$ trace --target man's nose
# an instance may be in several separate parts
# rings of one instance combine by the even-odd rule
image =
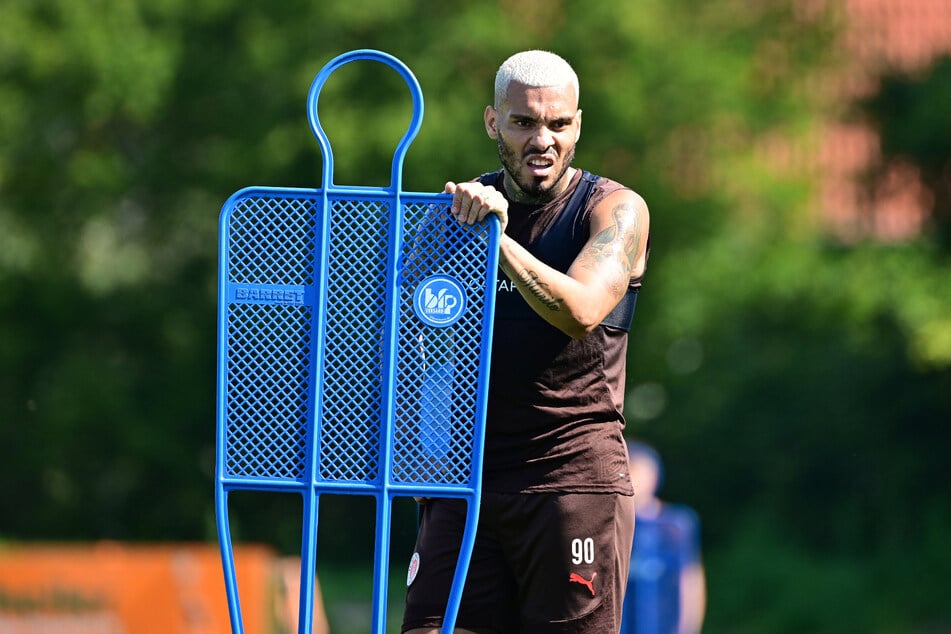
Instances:
[[[539,126],[536,130],[531,140],[533,146],[537,148],[544,149],[551,147],[554,143],[554,136],[550,129],[545,126]]]

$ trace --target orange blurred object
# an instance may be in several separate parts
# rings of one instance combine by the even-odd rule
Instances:
[[[132,545],[108,542],[87,545],[13,545],[0,548],[0,632],[7,634],[92,634],[229,634],[231,629],[220,555],[217,545],[195,544]],[[297,630],[289,607],[296,609],[297,596],[289,596],[295,589],[285,582],[288,560],[279,559],[270,547],[251,545],[235,546],[235,562],[245,631],[251,634]],[[314,615],[323,620],[323,605],[318,605]],[[327,631],[321,623],[314,632]]]

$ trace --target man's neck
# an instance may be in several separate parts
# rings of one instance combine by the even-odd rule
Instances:
[[[540,206],[549,203],[565,191],[572,181],[578,168],[569,167],[563,175],[558,183],[542,197],[533,196],[523,191],[517,184],[508,172],[503,169],[503,177],[501,185],[504,189],[504,194],[511,200],[518,203],[533,206]]]

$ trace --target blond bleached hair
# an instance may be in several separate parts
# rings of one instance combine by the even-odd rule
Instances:
[[[497,71],[494,88],[494,106],[497,108],[507,100],[509,84],[513,82],[534,88],[541,87],[562,86],[569,83],[574,87],[576,95],[580,95],[578,77],[569,63],[557,54],[541,50],[529,50],[514,54],[504,61]]]

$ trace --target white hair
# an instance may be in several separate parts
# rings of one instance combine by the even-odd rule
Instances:
[[[509,84],[513,82],[532,87],[541,87],[562,86],[569,83],[574,87],[576,95],[579,95],[579,82],[576,73],[566,60],[554,53],[541,50],[529,50],[514,54],[504,61],[496,73],[494,92],[494,107],[498,107],[507,100]]]

